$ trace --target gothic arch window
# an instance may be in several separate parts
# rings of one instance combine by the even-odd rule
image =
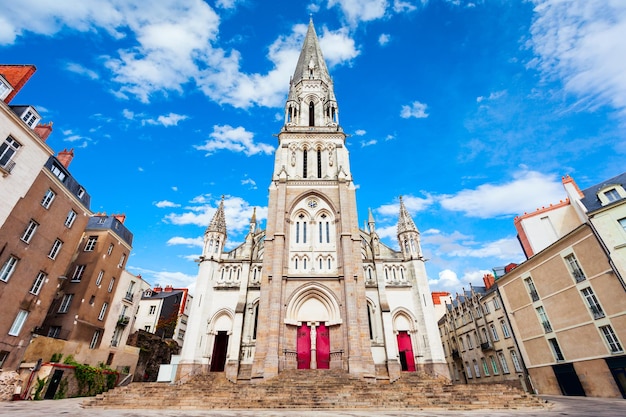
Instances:
[[[322,257],[319,257],[319,269],[322,270],[323,268],[323,261]]]
[[[224,282],[222,281],[224,281],[225,269],[226,268],[222,268],[221,270],[221,274],[220,281]]]
[[[328,257],[327,261],[327,265],[329,270],[331,269],[332,263],[331,257]]]
[[[404,281],[406,280],[404,273],[404,268],[402,267],[400,267],[400,270],[401,280]]]
[[[307,174],[308,166],[307,168],[308,162],[308,149],[305,147],[304,146],[303,153],[303,178],[307,178]]]
[[[370,340],[374,340],[374,316],[373,307],[368,301],[367,305],[368,309],[368,318],[369,332]]]
[[[254,308],[254,322],[252,335],[252,339],[255,340],[256,340],[257,336],[259,309],[259,303],[257,302]]]
[[[294,269],[297,270],[298,268],[298,260],[297,256],[294,260]]]
[[[303,269],[306,270],[307,268],[307,257],[305,257],[307,256],[303,257]]]
[[[316,154],[317,152],[317,178],[322,178],[322,155],[321,150],[322,149],[318,148]]]
[[[309,126],[315,126],[315,106],[312,100],[309,104]]]
[[[392,271],[393,281],[397,281],[396,270],[395,266],[394,268],[393,266]]]
[[[384,270],[385,276],[385,281],[387,281],[388,283],[389,279],[389,274],[388,269],[386,266]]]

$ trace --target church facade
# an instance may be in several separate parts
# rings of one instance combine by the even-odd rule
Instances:
[[[183,380],[194,374],[223,371],[231,381],[268,379],[290,369],[341,369],[367,379],[396,379],[404,372],[423,372],[449,377],[440,339],[417,228],[401,200],[397,233],[400,252],[380,243],[371,211],[366,230],[359,229],[355,193],[345,135],[339,123],[338,105],[314,27],[311,21],[291,82],[285,109],[285,122],[279,134],[272,179],[269,189],[268,217],[265,230],[260,230],[253,214],[245,242],[231,251],[224,251],[227,229],[222,201],[205,233],[194,297],[176,378]]]

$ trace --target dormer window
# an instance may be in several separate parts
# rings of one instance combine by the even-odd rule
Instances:
[[[37,125],[41,118],[40,116],[35,109],[31,106],[26,106],[20,117],[32,130]]]
[[[0,77],[0,100],[4,101],[13,90],[13,88],[10,84],[1,74]]]
[[[53,164],[50,169],[50,170],[54,175],[58,177],[61,182],[62,182],[65,180],[66,176],[62,169],[55,164]]]
[[[618,184],[611,184],[600,189],[597,193],[598,198],[603,206],[610,204],[621,199],[626,198],[626,192],[622,186]]]

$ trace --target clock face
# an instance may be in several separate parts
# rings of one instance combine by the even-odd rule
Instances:
[[[308,202],[308,206],[311,208],[315,208],[317,205],[317,201],[315,200],[311,200]]]

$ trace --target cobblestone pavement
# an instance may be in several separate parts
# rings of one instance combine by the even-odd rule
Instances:
[[[626,400],[616,399],[605,399],[581,397],[541,397],[550,402],[550,407],[544,410],[488,410],[466,411],[426,410],[415,411],[399,410],[190,410],[157,410],[85,409],[81,408],[82,398],[59,400],[9,402],[0,402],[0,416],[39,417],[43,415],[48,416],[75,416],[106,417],[248,417],[398,417],[420,416],[439,417],[459,416],[504,417],[513,416],[546,417],[566,416],[583,417],[595,416],[600,417],[626,417]]]

